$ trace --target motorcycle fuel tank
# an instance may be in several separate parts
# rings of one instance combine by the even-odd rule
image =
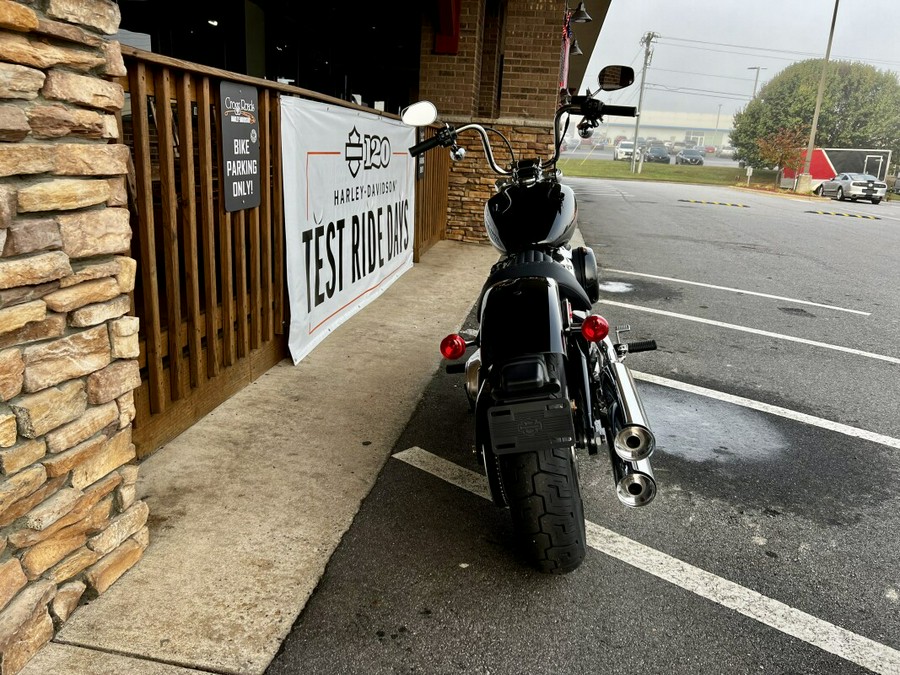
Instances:
[[[530,185],[515,184],[507,187],[489,199],[485,207],[485,222],[488,235],[493,245],[504,254],[514,253],[538,246],[560,247],[569,241],[575,230],[577,207],[574,193],[569,186],[548,182],[540,182]]]

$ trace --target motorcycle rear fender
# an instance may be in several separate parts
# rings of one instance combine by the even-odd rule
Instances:
[[[565,391],[565,328],[559,289],[556,280],[542,277],[522,277],[498,282],[489,288],[482,300],[480,319],[480,348],[485,376],[476,405],[476,442],[484,461],[493,501],[502,506],[507,501],[497,461],[498,455],[528,452],[535,446],[573,445],[575,437],[569,403]],[[544,430],[544,420],[551,423],[553,431]],[[513,421],[523,418],[512,425],[502,423],[507,419]],[[542,420],[539,426],[531,420],[536,416]]]
[[[480,320],[480,341],[482,362],[489,367],[499,363],[507,363],[522,357],[551,353],[565,354],[564,329],[558,283],[553,279],[541,277],[524,277],[499,282],[487,290],[482,302]]]

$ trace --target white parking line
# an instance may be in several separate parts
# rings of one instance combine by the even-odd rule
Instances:
[[[720,605],[860,666],[885,675],[900,675],[900,651],[859,635],[823,620],[642,544],[587,520],[587,543],[592,548]],[[488,491],[484,477],[416,447],[395,454],[394,457],[450,483],[488,499]]]
[[[607,300],[600,300],[598,304],[616,306],[654,314],[692,321],[705,324],[754,334],[789,341],[810,345],[879,360],[900,365],[900,358],[873,353],[842,346],[771,332],[749,327],[726,323],[694,316],[677,313],[620,302]]]
[[[863,311],[827,304],[780,296],[734,288],[669,277],[616,269],[607,268],[605,271],[620,274],[649,278],[690,285],[698,286],[718,290],[722,290],[745,295],[751,295],[771,299],[780,300],[788,302],[825,308],[833,310],[852,313],[870,317],[871,313]]]
[[[900,439],[821,418],[746,398],[654,375],[632,370],[632,374],[635,379],[714,399],[782,417],[820,428],[891,447],[900,450]]]

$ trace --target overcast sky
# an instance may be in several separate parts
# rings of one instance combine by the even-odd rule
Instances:
[[[600,95],[605,102],[623,105],[637,105],[644,50],[639,41],[648,30],[657,33],[642,106],[645,111],[702,112],[718,114],[720,103],[723,122],[748,102],[753,93],[756,71],[747,68],[759,66],[759,87],[793,62],[825,55],[835,0],[690,0],[613,0],[589,62],[583,86],[596,87],[596,76],[603,65],[615,63],[630,65],[636,70],[636,84],[619,92]],[[900,0],[840,0],[831,58],[859,61],[900,74]]]

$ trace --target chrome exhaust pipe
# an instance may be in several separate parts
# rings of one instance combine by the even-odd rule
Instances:
[[[616,388],[621,416],[621,426],[616,427],[612,445],[615,452],[625,462],[635,463],[647,460],[652,454],[655,447],[655,436],[651,430],[642,404],[637,392],[633,378],[628,368],[622,362],[612,361],[610,364]]]
[[[477,398],[480,385],[480,370],[482,363],[480,355],[480,346],[470,356],[467,361],[465,367],[466,393],[470,402],[474,403]]]
[[[657,486],[649,459],[655,447],[655,439],[630,371],[618,358],[612,342],[607,338],[603,341],[606,348],[610,374],[614,383],[618,410],[609,421],[613,435],[609,450],[617,496],[621,503],[628,507],[642,507],[652,502],[657,492]]]
[[[613,460],[613,472],[616,485],[616,493],[618,498],[623,505],[636,508],[648,505],[655,498],[657,491],[656,482],[648,459],[637,462],[625,462],[617,456]]]

